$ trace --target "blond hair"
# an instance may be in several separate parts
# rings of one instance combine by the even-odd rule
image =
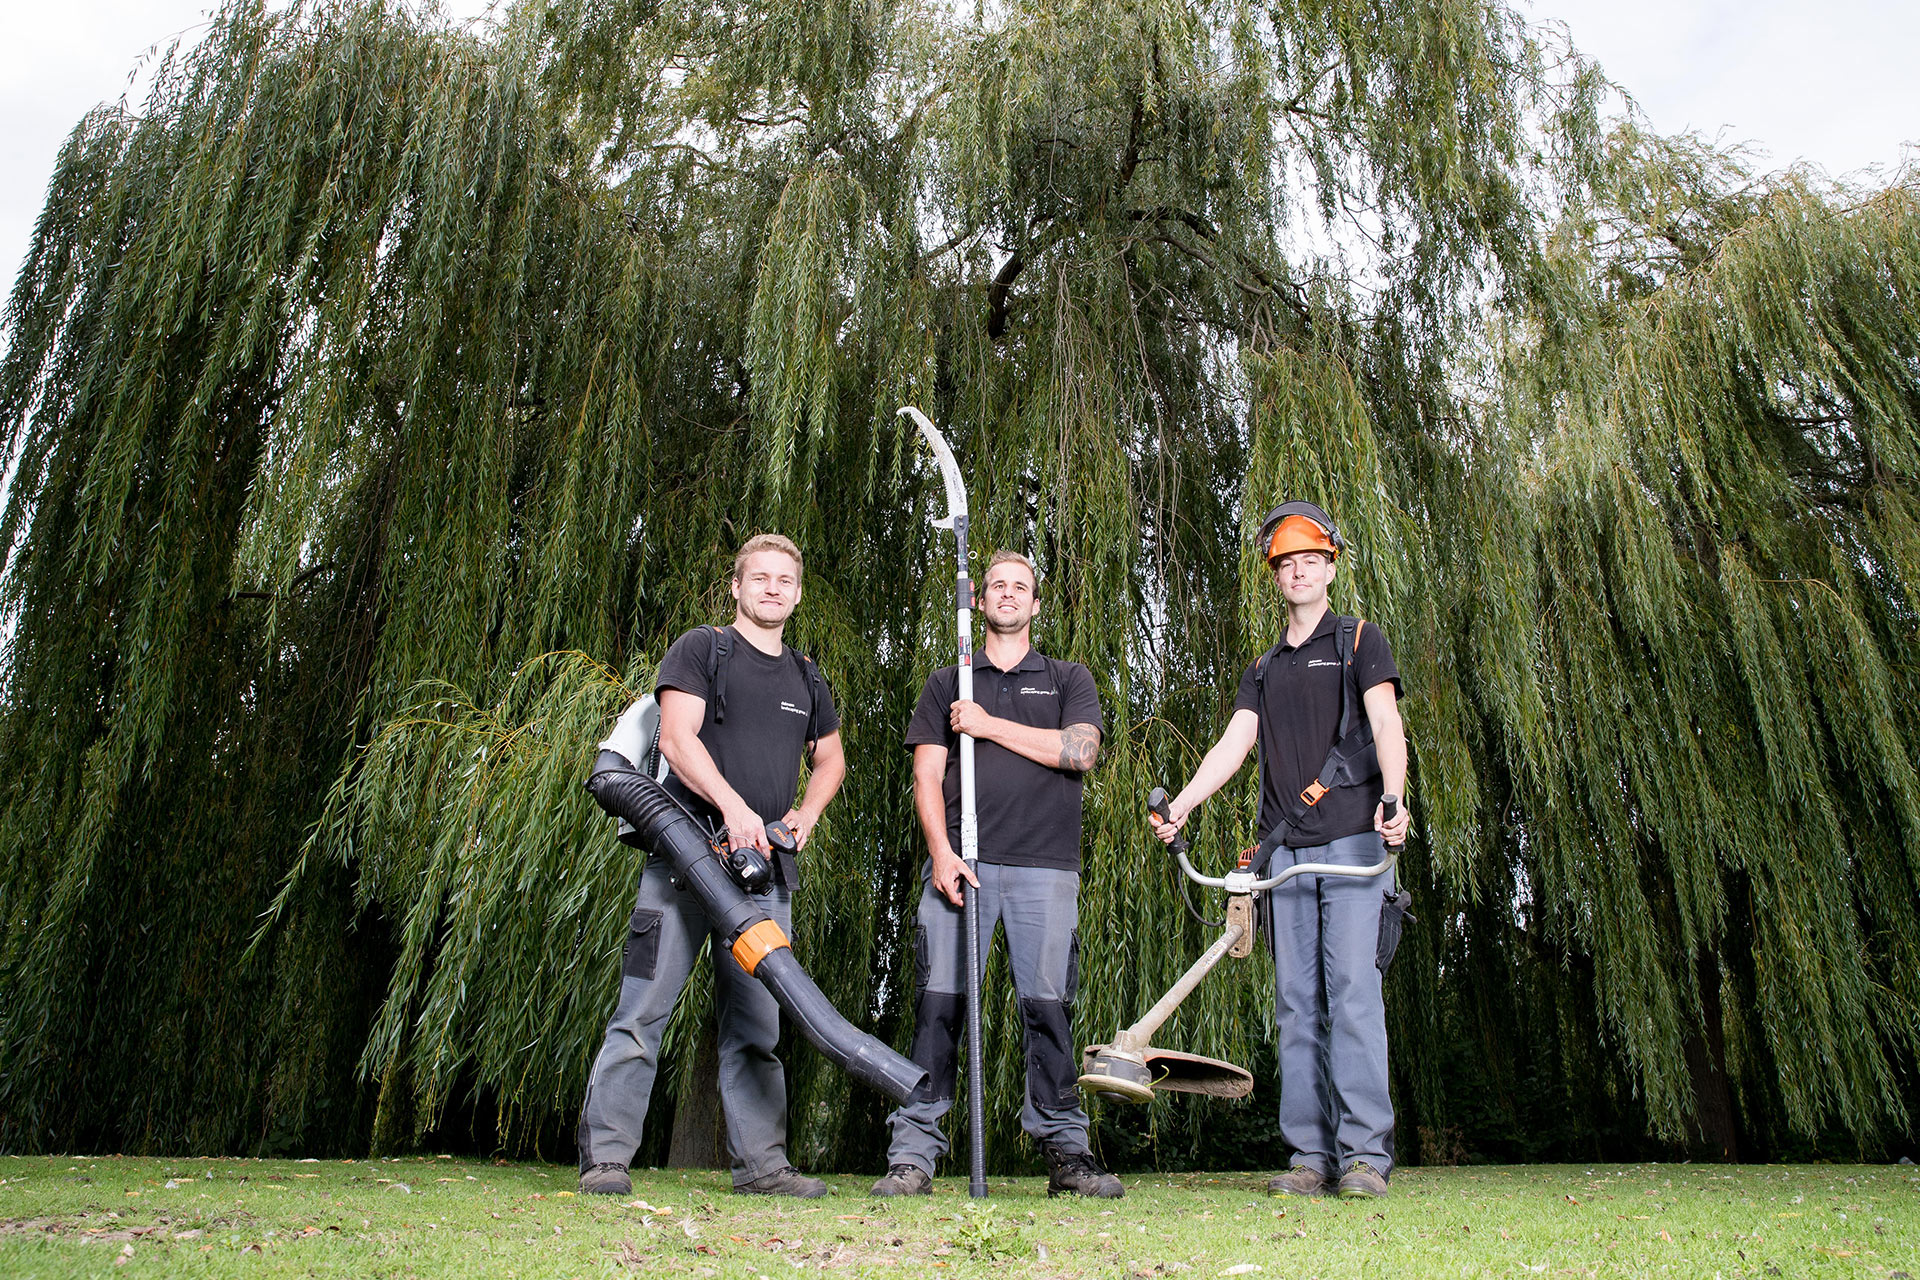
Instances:
[[[734,581],[739,581],[744,572],[746,561],[754,554],[767,551],[780,552],[794,560],[798,577],[805,572],[802,554],[794,542],[780,534],[762,533],[749,538],[740,548],[736,555],[732,575]]]
[[[990,576],[992,570],[1003,563],[1016,562],[1023,564],[1029,571],[1036,598],[1038,593],[1038,572],[1033,560],[1025,554],[1012,550],[1002,549],[994,552],[989,561],[982,579],[983,584],[986,576]]]

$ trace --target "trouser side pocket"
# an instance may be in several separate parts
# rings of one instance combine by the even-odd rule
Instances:
[[[623,952],[622,973],[624,978],[652,979],[655,974],[660,943],[662,910],[636,909],[631,916],[629,936]]]

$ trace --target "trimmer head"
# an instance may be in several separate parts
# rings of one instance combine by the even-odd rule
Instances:
[[[1112,1045],[1092,1045],[1083,1052],[1083,1073],[1077,1082],[1104,1101],[1143,1103],[1150,1101],[1154,1090],[1193,1093],[1220,1098],[1248,1097],[1253,1087],[1252,1073],[1232,1063],[1203,1056],[1150,1047],[1137,1054]]]
[[[1083,1052],[1083,1072],[1078,1079],[1079,1086],[1093,1091],[1102,1101],[1142,1103],[1152,1100],[1153,1074],[1141,1055],[1110,1045],[1093,1045]]]

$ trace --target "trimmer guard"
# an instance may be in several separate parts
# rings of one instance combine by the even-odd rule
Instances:
[[[1248,1070],[1223,1060],[1148,1046],[1139,1056],[1151,1077],[1150,1089],[1199,1094],[1211,1097],[1233,1099],[1250,1095],[1254,1081]],[[1145,1102],[1151,1095],[1134,1082],[1111,1075],[1112,1058],[1129,1059],[1133,1055],[1113,1052],[1110,1045],[1090,1045],[1083,1052],[1082,1074],[1077,1082],[1107,1100]]]

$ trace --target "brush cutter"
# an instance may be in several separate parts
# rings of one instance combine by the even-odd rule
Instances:
[[[1148,1103],[1156,1089],[1226,1098],[1241,1098],[1252,1092],[1253,1078],[1249,1071],[1230,1062],[1152,1046],[1151,1037],[1223,958],[1250,956],[1254,945],[1256,901],[1261,895],[1301,875],[1371,878],[1393,870],[1397,860],[1394,849],[1378,864],[1363,867],[1320,863],[1301,863],[1259,879],[1252,867],[1253,849],[1242,852],[1235,870],[1222,877],[1203,876],[1191,865],[1186,838],[1178,833],[1168,846],[1186,878],[1196,884],[1226,891],[1227,907],[1222,935],[1138,1021],[1118,1032],[1111,1043],[1087,1046],[1078,1083],[1102,1101]],[[1162,822],[1170,801],[1166,789],[1156,787],[1148,796],[1149,815]],[[1389,821],[1398,813],[1398,796],[1382,796],[1383,812]]]

